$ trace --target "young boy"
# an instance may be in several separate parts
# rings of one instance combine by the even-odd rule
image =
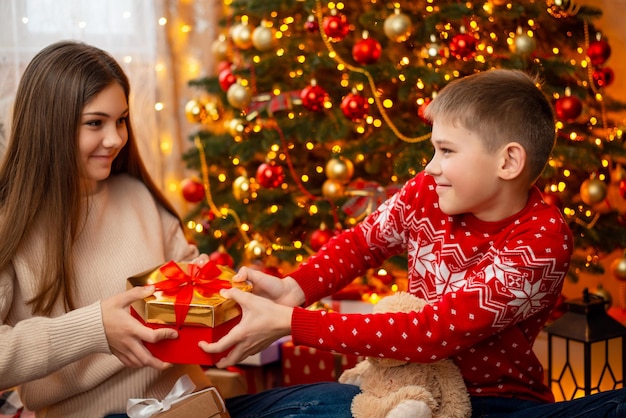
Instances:
[[[473,416],[514,411],[530,407],[553,408],[553,395],[544,381],[544,371],[532,348],[561,291],[573,247],[571,234],[558,209],[545,203],[534,183],[548,160],[555,141],[554,116],[549,102],[532,78],[520,71],[502,69],[479,73],[452,82],[439,93],[424,113],[432,122],[432,142],[436,152],[427,167],[360,224],[338,236],[283,280],[242,267],[237,279],[253,281],[256,295],[230,290],[223,293],[242,305],[243,321],[218,343],[200,343],[207,352],[218,352],[234,345],[229,355],[217,364],[221,367],[230,365],[270,344],[280,336],[291,334],[295,343],[338,352],[402,359],[426,363],[450,357],[460,368],[472,398]],[[390,256],[408,252],[408,291],[430,302],[421,312],[376,314],[346,314],[307,310],[302,307],[337,291],[370,268],[377,267]],[[348,393],[354,388],[329,385],[328,393]],[[250,399],[230,399],[229,409],[240,412],[241,403]],[[548,412],[527,410],[523,416],[548,416]],[[336,414],[341,409],[349,416],[349,405],[335,407]],[[256,395],[255,399],[272,398],[271,393]],[[297,397],[306,400],[306,388]],[[577,414],[584,408],[572,405]]]

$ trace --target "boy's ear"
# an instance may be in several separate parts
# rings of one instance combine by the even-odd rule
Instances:
[[[526,150],[518,142],[510,142],[503,147],[500,152],[500,156],[499,173],[498,172],[499,177],[505,180],[511,180],[520,177],[526,168],[526,157],[527,159]]]

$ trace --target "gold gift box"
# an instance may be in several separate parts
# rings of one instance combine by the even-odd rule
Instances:
[[[188,312],[184,320],[184,325],[211,327],[216,327],[240,315],[242,310],[235,301],[220,296],[218,292],[208,295],[204,294],[195,287]],[[157,290],[154,294],[142,300],[135,301],[131,306],[145,323],[171,325],[176,323],[175,306],[176,294]],[[169,279],[157,268],[131,277],[127,279],[127,288],[154,284]],[[216,265],[222,272],[215,280],[227,281],[230,286],[249,292],[253,286],[247,282],[232,282],[232,277],[236,272],[225,266]],[[188,263],[176,263],[186,274],[188,267]]]

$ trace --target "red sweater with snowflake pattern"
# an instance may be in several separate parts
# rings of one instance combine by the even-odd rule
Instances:
[[[502,396],[553,402],[553,396],[544,381],[543,367],[532,350],[533,343],[544,325],[561,291],[573,247],[570,231],[558,209],[543,202],[538,188],[532,188],[526,206],[518,214],[497,222],[484,222],[469,214],[450,216],[440,211],[432,177],[421,172],[357,226],[333,238],[328,244],[291,274],[303,289],[309,304],[336,292],[370,268],[378,266],[391,256],[406,252],[408,259],[408,291],[430,303],[418,313],[345,314],[295,308],[292,318],[292,336],[295,343],[343,353],[402,359],[415,362],[430,362],[450,357],[458,365],[472,396]]]

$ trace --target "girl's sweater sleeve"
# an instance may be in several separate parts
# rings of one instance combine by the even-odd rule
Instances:
[[[0,273],[0,390],[9,388],[25,381],[33,380],[47,375],[83,357],[88,353],[111,353],[103,330],[100,303],[95,303],[54,318],[36,317],[21,321],[14,327],[7,324],[7,314],[12,303],[14,282],[12,268]]]
[[[165,209],[165,208],[159,205],[159,210],[162,224],[165,257],[168,261],[171,260],[178,262],[183,262],[190,261],[197,257],[199,253],[197,247],[189,242],[185,236],[179,220]]]

